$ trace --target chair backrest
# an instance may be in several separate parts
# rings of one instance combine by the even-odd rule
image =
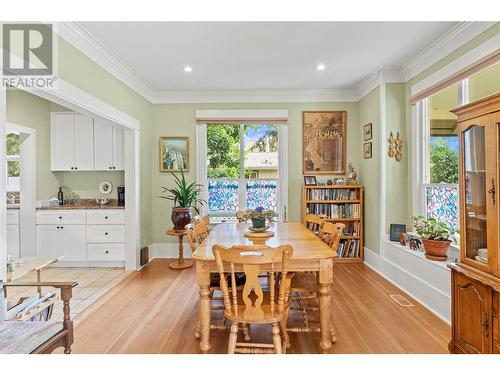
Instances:
[[[204,215],[206,216],[201,217],[197,215],[193,218],[193,223],[196,224],[200,223],[201,222],[206,223],[204,224],[209,225],[210,223],[210,219],[209,215]]]
[[[323,232],[323,239],[332,249],[337,250],[338,246],[341,237],[346,224],[340,223],[325,222],[322,228]]]
[[[198,245],[202,243],[209,234],[209,230],[208,225],[201,221],[195,224],[192,223],[185,226],[186,232],[187,230],[188,239],[192,252],[193,252],[197,249]]]
[[[325,218],[321,216],[313,214],[307,214],[305,220],[305,224],[308,229],[312,231],[316,234],[322,234],[322,228],[325,221]]]
[[[236,213],[236,217],[239,223],[245,223],[247,222],[247,218],[245,216],[245,211],[237,211]]]
[[[246,278],[242,294],[244,306],[243,317],[256,320],[265,314],[262,308],[263,298],[263,291],[259,281],[259,273],[267,272],[269,280],[270,308],[271,312],[283,313],[285,306],[289,285],[287,278],[288,268],[288,262],[293,252],[292,246],[286,244],[275,248],[264,246],[235,246],[228,248],[218,244],[213,246],[213,251],[220,276],[220,287],[224,296],[224,303],[226,314],[233,315],[238,314],[238,301],[236,279],[236,269],[242,269]],[[230,273],[231,287],[226,279],[225,273]],[[275,292],[277,280],[279,284],[278,296]]]

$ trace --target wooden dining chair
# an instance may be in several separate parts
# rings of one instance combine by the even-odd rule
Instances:
[[[322,215],[308,214],[305,218],[305,226],[319,237],[322,238],[323,234],[323,226],[325,222],[326,218],[326,215]]]
[[[286,322],[289,300],[290,277],[288,273],[288,263],[293,251],[291,246],[286,244],[275,248],[264,246],[235,246],[228,248],[221,245],[213,245],[213,252],[220,276],[220,287],[223,293],[225,310],[224,315],[231,323],[228,346],[228,354],[240,353],[259,354],[269,353],[282,354],[288,345],[288,337],[286,331]],[[249,324],[271,324],[272,344],[261,343],[237,342],[238,323]],[[246,278],[243,289],[237,288],[235,280],[236,270],[242,269]],[[268,279],[268,290],[264,289],[259,281],[259,275],[267,271]],[[224,276],[227,271],[230,275],[231,286]],[[280,326],[284,337],[283,346],[280,332]]]
[[[310,322],[309,313],[314,312],[319,312],[319,289],[318,274],[313,272],[298,272],[293,275],[290,289],[292,302],[290,306],[290,310],[300,311],[303,315],[303,327],[286,328],[288,332],[320,332],[320,327],[311,327]],[[323,239],[332,249],[337,250],[341,236],[346,224],[326,222],[322,225]],[[331,321],[330,328],[331,341],[335,343],[337,339],[333,324]]]
[[[210,223],[210,219],[209,215],[205,215],[201,217],[197,215],[193,218],[193,223],[196,224],[197,224],[201,222],[205,223],[207,225],[211,224]]]
[[[236,217],[239,223],[246,223],[248,219],[247,218],[245,215],[245,211],[237,211],[236,213]]]
[[[192,223],[185,226],[188,239],[192,252],[194,252],[197,248],[209,235],[209,229],[207,224],[203,221],[200,218],[197,223]],[[211,275],[210,295],[211,303],[211,311],[220,311],[224,309],[221,296],[216,294],[221,294],[219,284],[218,276]],[[222,320],[211,324],[210,328],[216,330],[226,330],[225,320],[223,317]],[[198,320],[195,331],[195,337],[200,338],[200,321]]]

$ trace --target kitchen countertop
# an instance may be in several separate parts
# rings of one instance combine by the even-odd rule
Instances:
[[[79,204],[73,205],[60,205],[49,207],[36,208],[39,210],[77,210],[81,209],[81,210],[104,209],[123,209],[126,207],[123,205],[118,205],[117,199],[111,199],[108,204],[104,205],[100,205],[96,203],[95,199],[81,199]]]

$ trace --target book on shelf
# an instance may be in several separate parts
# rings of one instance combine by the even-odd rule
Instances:
[[[343,218],[350,219],[356,219],[360,217],[360,204],[348,204],[350,203],[342,204],[318,203],[307,203],[306,208],[306,214],[326,215],[332,219],[339,219]]]
[[[343,258],[356,258],[360,256],[359,246],[360,242],[358,239],[342,239],[344,240],[340,240],[339,245],[337,249],[337,253],[338,257]]]
[[[311,188],[313,189],[307,189],[307,200],[359,200],[359,190],[355,189],[338,189],[334,188],[328,189],[317,189]]]

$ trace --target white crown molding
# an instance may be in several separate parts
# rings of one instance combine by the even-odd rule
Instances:
[[[240,103],[291,102],[356,102],[358,98],[357,90],[349,89],[262,89],[260,90],[172,90],[159,92],[155,93],[152,99],[152,104],[169,103]]]
[[[454,51],[473,39],[480,34],[496,24],[496,22],[459,22],[457,25],[440,38],[420,52],[408,62],[402,66],[405,81],[408,81],[447,56]]]
[[[150,102],[153,95],[153,89],[147,84],[134,72],[130,68],[123,64],[119,58],[107,49],[86,30],[74,22],[59,22],[56,30],[57,34],[78,49],[95,62],[137,93]]]
[[[305,102],[357,102],[382,83],[399,83],[406,82],[436,63],[495,24],[497,22],[459,22],[456,26],[401,67],[389,67],[370,74],[356,86],[350,89],[302,89],[214,90],[209,89],[191,90],[176,90],[156,91],[128,67],[81,26],[73,22],[60,22],[56,31],[59,35],[81,51],[99,65],[140,95],[153,104],[204,103],[212,103]]]

